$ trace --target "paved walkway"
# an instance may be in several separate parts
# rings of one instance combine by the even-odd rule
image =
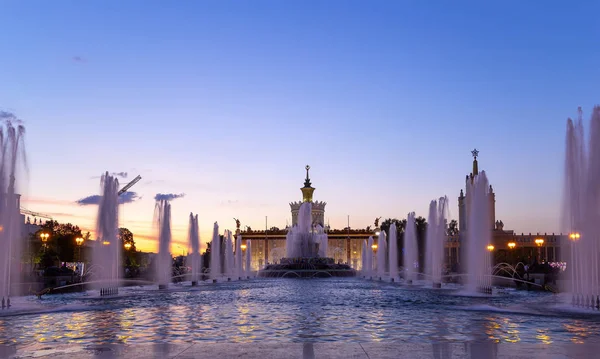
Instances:
[[[57,345],[38,343],[23,348],[7,347],[0,347],[0,358],[86,359],[90,358],[101,359],[117,358],[158,359],[176,358],[181,359],[204,358],[212,359],[223,358],[263,359],[282,358],[315,359],[395,359],[399,358],[424,359],[453,359],[457,358],[488,359],[508,358],[512,359],[559,358],[571,358],[576,359],[597,358],[600,351],[600,344],[523,344],[517,343],[498,344],[487,342],[478,343],[450,343],[428,344],[400,343],[241,343],[218,343],[135,345]]]

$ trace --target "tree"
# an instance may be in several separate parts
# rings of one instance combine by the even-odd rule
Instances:
[[[48,242],[46,243],[47,247],[45,250],[48,254],[56,255],[62,262],[70,262],[74,261],[74,255],[76,248],[76,238],[82,237],[82,233],[79,227],[71,224],[72,223],[62,224],[54,220],[49,220],[44,223],[38,231],[34,234],[35,238],[39,240],[40,234],[45,233],[49,234]],[[42,266],[47,265],[50,261],[41,262]]]
[[[455,236],[459,234],[458,226],[458,222],[455,220],[451,220],[448,225],[447,231],[447,235],[450,236]]]
[[[398,234],[403,233],[406,227],[406,219],[399,220],[395,218],[394,219],[388,218],[381,223],[380,228],[380,229],[384,231],[389,238],[389,229],[393,222],[396,226],[396,229]]]
[[[129,250],[129,251],[133,252],[137,252],[135,245],[134,236],[132,232],[129,229],[125,228],[119,228],[119,236],[120,242],[122,246],[125,246],[125,244],[130,244],[131,246]]]
[[[419,271],[423,271],[425,269],[424,264],[425,266],[425,243],[427,227],[427,223],[425,217],[419,216],[415,218],[417,240],[418,252]]]

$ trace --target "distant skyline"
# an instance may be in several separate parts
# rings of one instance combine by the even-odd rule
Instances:
[[[190,211],[198,214],[202,245],[210,241],[213,223],[218,220],[222,230],[235,228],[234,217],[256,229],[271,226],[283,227],[291,218],[288,202],[300,200],[305,164],[310,164],[315,199],[328,202],[325,216],[334,228],[345,228],[348,214],[352,228],[366,228],[378,216],[404,218],[410,210],[426,218],[430,200],[448,195],[452,220],[458,217],[457,198],[471,167],[471,149],[480,150],[479,168],[486,171],[496,193],[496,217],[518,233],[559,232],[566,117],[576,117],[578,105],[583,108],[587,125],[593,106],[600,102],[596,85],[600,79],[600,28],[595,17],[600,9],[599,2],[534,2],[400,1],[254,1],[250,2],[182,1],[175,5],[161,0],[33,2],[6,2],[0,14],[0,45],[3,51],[0,69],[0,110],[10,111],[25,121],[29,171],[23,178],[23,207],[93,231],[97,207],[92,196],[99,195],[99,176],[106,171],[118,174],[123,186],[138,174],[144,178],[130,190],[137,194],[121,206],[121,225],[133,231],[139,250],[156,250],[152,224],[156,194],[185,195],[172,201],[174,253],[187,250],[187,222]]]

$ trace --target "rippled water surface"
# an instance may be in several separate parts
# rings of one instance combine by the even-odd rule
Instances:
[[[360,280],[331,278],[327,279],[272,279],[202,285],[194,288],[181,286],[165,292],[140,287],[123,289],[119,298],[107,299],[98,297],[95,292],[48,296],[41,301],[32,297],[20,302],[11,310],[0,312],[0,344],[15,343],[25,345],[34,342],[85,343],[168,343],[205,341],[216,342],[291,341],[421,341],[439,338],[458,341],[488,338],[503,342],[579,342],[600,340],[600,316],[561,314],[549,311],[557,297],[552,294],[514,291],[492,298],[477,298],[461,296],[454,290],[415,289],[395,284]]]

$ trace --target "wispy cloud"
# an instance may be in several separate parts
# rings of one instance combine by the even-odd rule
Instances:
[[[88,205],[99,205],[102,196],[98,195],[92,195],[80,199],[76,201],[76,203],[83,206]],[[125,192],[118,198],[119,204],[128,203],[134,202],[140,198],[136,192]]]
[[[159,193],[155,195],[154,199],[157,201],[166,200],[168,201],[184,197],[185,195],[184,193],[178,194],[174,194],[172,193],[166,194]]]
[[[72,59],[74,62],[79,63],[86,63],[87,61],[86,59],[80,56],[73,56]]]

